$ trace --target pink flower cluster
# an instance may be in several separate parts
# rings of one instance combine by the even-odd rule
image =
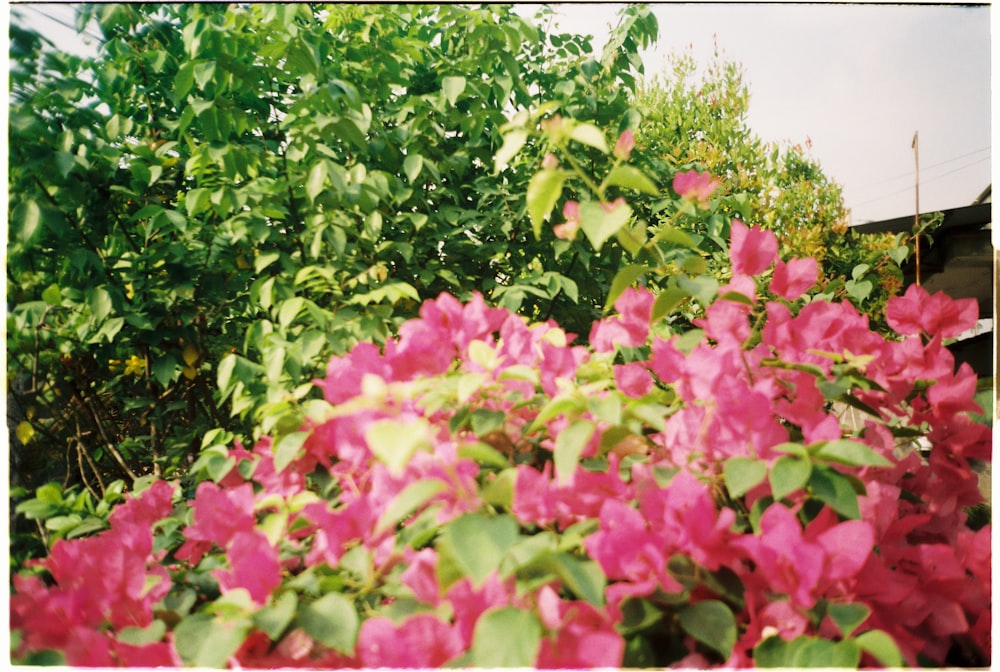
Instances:
[[[535,667],[620,667],[632,633],[622,625],[636,603],[668,613],[679,603],[726,602],[738,635],[725,657],[684,636],[685,660],[736,666],[752,666],[754,649],[767,637],[843,637],[824,610],[827,605],[863,605],[868,611],[858,631],[881,630],[895,642],[907,664],[943,662],[956,639],[989,653],[991,601],[990,526],[972,532],[966,525],[966,508],[983,500],[969,461],[990,459],[990,429],[973,421],[975,378],[967,366],[958,367],[940,340],[974,323],[975,305],[914,289],[889,303],[888,320],[903,338],[885,339],[851,305],[818,301],[793,304],[817,282],[815,259],[779,261],[774,234],[734,222],[731,237],[732,280],[696,323],[705,335],[696,343],[649,324],[654,298],[646,289],[627,289],[615,304],[617,313],[594,324],[588,350],[551,322],[532,325],[476,295],[465,305],[447,294],[429,302],[382,350],[365,342],[330,362],[325,379],[316,381],[331,411],[306,426],[308,436],[293,459],[278,462],[272,439],[230,450],[236,467],[218,482],[200,482],[190,500],[173,507],[174,488],[160,481],[113,512],[110,530],[91,538],[57,542],[34,576],[15,576],[11,627],[22,634],[21,652],[56,649],[73,665],[180,665],[174,630],[140,646],[122,635],[152,625],[171,590],[193,589],[206,610],[216,598],[203,586],[214,581],[220,599],[247,595],[245,610],[262,613],[291,591],[305,604],[313,598],[297,579],[315,571],[340,578],[362,559],[368,577],[357,585],[339,578],[341,589],[360,609],[354,647],[332,648],[295,622],[273,633],[254,620],[228,662],[233,667],[435,667],[459,660],[474,648],[476,628],[486,614],[510,608],[529,612],[541,631]],[[438,532],[463,516],[487,514],[517,522],[517,543],[482,576],[457,572],[454,552]],[[820,482],[804,481],[775,500],[772,480],[762,477],[739,495],[727,494],[725,466],[736,457],[759,462],[770,475],[795,453],[828,483],[855,483],[856,517],[832,508]],[[832,386],[873,412],[863,430],[844,428],[828,398]],[[899,448],[893,429],[920,428],[931,445],[930,458]],[[847,438],[873,460],[825,459],[821,446]],[[528,561],[544,551],[583,571],[545,572]],[[561,463],[570,435],[579,435],[570,471]],[[155,545],[153,531],[164,517],[178,524]],[[622,363],[614,358],[622,347],[649,357]],[[469,418],[492,419],[481,433]],[[587,593],[596,571],[601,595]],[[391,611],[402,600],[410,612]]]

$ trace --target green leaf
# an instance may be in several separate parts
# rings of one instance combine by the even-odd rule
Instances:
[[[767,474],[767,466],[765,462],[747,457],[737,456],[726,461],[723,468],[723,473],[727,489],[732,497],[740,497],[764,480]]]
[[[788,662],[790,667],[797,668],[815,668],[836,669],[841,668],[856,669],[860,661],[861,651],[857,644],[851,640],[838,642],[816,638],[808,638],[806,642],[796,648]]]
[[[52,284],[42,292],[42,298],[45,303],[52,306],[57,306],[61,304],[62,298],[61,290],[57,284]]]
[[[285,469],[298,455],[306,439],[310,436],[311,432],[301,431],[286,434],[279,439],[274,447],[274,469],[279,473]]]
[[[851,466],[874,466],[887,467],[892,465],[889,461],[864,444],[846,439],[823,442],[817,449],[812,450],[814,456],[828,461]]]
[[[774,635],[759,642],[753,649],[753,659],[754,667],[759,668],[781,668],[790,667],[789,660],[792,651],[791,643],[787,642],[777,635]]]
[[[379,534],[392,527],[399,521],[408,516],[421,506],[425,504],[438,494],[447,488],[445,483],[437,479],[426,479],[415,481],[407,486],[394,498],[386,509],[376,525],[375,532]]]
[[[458,577],[443,576],[442,589],[446,589],[449,579],[456,580],[462,576],[468,576],[476,586],[481,585],[493,570],[498,568],[505,554],[519,539],[517,520],[509,516],[493,517],[478,513],[471,513],[454,520],[444,527],[437,543],[439,553],[444,559],[444,566],[439,562],[439,575],[452,569],[458,572]],[[446,567],[451,562],[452,568]]]
[[[830,468],[817,465],[813,468],[811,476],[808,482],[808,486],[813,496],[831,507],[838,513],[849,519],[856,519],[860,518],[857,495],[850,481],[843,475]]]
[[[331,592],[325,595],[302,610],[299,615],[299,621],[308,635],[322,644],[347,655],[353,655],[360,625],[360,619],[352,601],[340,593]]]
[[[327,169],[325,160],[318,160],[310,169],[306,179],[305,186],[306,195],[310,202],[314,202],[318,195],[323,191],[327,175]]]
[[[679,287],[698,300],[703,307],[708,307],[715,299],[718,293],[719,285],[718,281],[714,278],[710,276],[700,276],[692,278],[681,276],[677,279]]]
[[[252,618],[254,625],[266,634],[273,641],[277,641],[291,622],[295,615],[298,604],[298,599],[295,591],[289,590],[282,593],[273,603],[257,611]]]
[[[387,466],[392,475],[397,476],[402,474],[413,455],[422,447],[428,445],[426,426],[426,421],[404,422],[391,419],[383,419],[373,423],[366,431],[366,439],[370,448],[377,459]]]
[[[509,162],[525,144],[528,137],[527,131],[518,129],[510,131],[504,135],[503,144],[494,157],[494,174],[497,174],[506,168]]]
[[[251,627],[251,621],[244,619],[225,621],[205,613],[198,613],[185,617],[174,629],[174,645],[182,661],[186,666],[208,668],[223,668],[242,643]]]
[[[580,225],[595,250],[599,251],[605,242],[617,233],[619,229],[626,225],[632,214],[632,208],[626,204],[620,204],[609,212],[599,202],[589,201],[580,204],[579,209]]]
[[[885,666],[891,668],[901,668],[906,665],[900,650],[890,635],[881,630],[870,630],[855,637],[852,641],[877,659]]]
[[[705,600],[692,604],[686,604],[680,607],[678,614],[682,629],[697,640],[721,654],[724,659],[728,659],[736,642],[737,634],[735,619],[729,607],[719,600]]]
[[[782,456],[776,460],[772,466],[769,478],[774,499],[779,500],[791,493],[805,486],[809,479],[812,472],[812,463],[807,459],[789,456]]]
[[[542,564],[547,569],[559,576],[566,588],[581,598],[597,606],[602,606],[604,602],[604,594],[607,580],[600,566],[595,561],[583,560],[568,553],[553,553],[546,556]]]
[[[679,304],[691,295],[689,293],[675,285],[671,284],[656,296],[651,313],[651,322],[657,322],[679,306]]]
[[[117,635],[117,640],[124,643],[136,646],[141,646],[161,641],[166,633],[166,624],[162,621],[157,619],[144,628],[136,627],[135,626],[123,628]]]
[[[567,484],[578,464],[580,456],[594,433],[596,426],[594,422],[587,420],[579,419],[574,421],[559,433],[555,440],[554,459],[555,475],[559,485]]]
[[[415,182],[423,167],[423,157],[419,154],[408,154],[403,162],[403,170],[408,179],[411,184]]]
[[[871,293],[874,287],[872,282],[868,280],[859,281],[851,279],[845,283],[845,289],[848,294],[860,302],[865,300]]]
[[[176,103],[181,102],[193,88],[194,80],[194,70],[196,63],[193,61],[186,61],[178,70],[174,77],[173,96]]]
[[[867,605],[861,604],[830,604],[826,612],[838,627],[845,638],[849,637],[871,614],[871,610]]]
[[[458,98],[464,91],[466,87],[466,78],[461,76],[447,76],[442,79],[442,90],[450,104],[454,106]]]
[[[489,445],[482,442],[461,444],[458,450],[458,457],[471,459],[483,466],[505,469],[511,466],[510,461],[501,453]]]
[[[482,668],[503,668],[507,667],[530,668],[534,667],[541,644],[542,627],[537,617],[531,611],[510,607],[487,609],[476,622],[471,650],[473,667]]]
[[[581,143],[596,148],[606,155],[610,152],[604,136],[600,129],[595,125],[588,123],[574,123],[569,137],[574,140]]]
[[[526,199],[528,212],[536,239],[541,238],[542,225],[551,212],[562,193],[564,183],[569,174],[565,171],[557,169],[543,169],[531,177],[527,188]]]
[[[612,169],[610,173],[604,178],[603,186],[616,186],[630,189],[651,195],[658,195],[660,192],[656,186],[642,171],[632,166],[626,165],[618,165]]]

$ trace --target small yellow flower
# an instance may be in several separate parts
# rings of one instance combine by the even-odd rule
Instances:
[[[132,355],[129,359],[125,361],[125,367],[124,374],[129,375],[140,376],[144,374],[145,370],[145,361],[136,355]]]

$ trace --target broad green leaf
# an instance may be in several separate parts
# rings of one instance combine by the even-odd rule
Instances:
[[[595,125],[588,123],[574,123],[569,137],[574,140],[581,143],[595,148],[606,154],[610,152],[604,136],[600,129]]]
[[[423,167],[423,157],[419,154],[408,154],[403,162],[403,170],[410,183],[414,183],[419,175]]]
[[[660,192],[656,186],[641,170],[629,165],[618,165],[605,177],[603,185],[608,186],[616,186],[630,189],[651,195],[658,195]]]
[[[472,658],[472,666],[479,668],[505,668],[509,667],[526,668],[534,668],[541,643],[542,627],[536,615],[530,611],[511,607],[490,608],[480,616],[475,625],[471,650]]]
[[[564,183],[569,174],[565,171],[557,169],[542,169],[533,176],[529,182],[526,194],[526,203],[534,234],[537,239],[541,237],[542,225],[551,212],[562,193]]]
[[[280,258],[280,252],[262,252],[254,258],[254,268],[255,272],[259,273]]]
[[[504,136],[503,143],[494,158],[494,174],[499,173],[507,167],[509,162],[526,143],[528,136],[527,131],[518,129],[507,132]]]
[[[11,214],[11,222],[17,227],[18,239],[22,242],[26,243],[30,242],[38,230],[41,222],[41,210],[36,201],[31,198],[17,205]]]
[[[776,460],[772,466],[769,476],[773,497],[778,500],[795,491],[804,487],[809,480],[812,470],[812,464],[808,459],[790,456],[782,456]]]
[[[144,628],[136,627],[135,626],[123,628],[117,635],[117,640],[135,646],[140,646],[161,641],[166,633],[166,624],[162,621],[157,619]]]
[[[662,291],[656,296],[651,313],[651,322],[655,323],[667,315],[681,304],[681,302],[690,296],[688,292],[671,283],[672,284]]]
[[[718,281],[714,278],[710,276],[702,276],[692,277],[681,276],[677,279],[679,287],[698,300],[702,306],[707,307],[714,301],[718,293],[719,285]]]
[[[193,61],[185,61],[178,70],[174,78],[173,95],[175,103],[179,103],[186,98],[187,94],[191,91],[194,83],[194,70],[196,63]]]
[[[464,91],[466,87],[466,78],[461,76],[447,76],[442,79],[442,90],[451,105],[455,105],[458,98]]]
[[[682,605],[678,612],[681,628],[697,640],[721,654],[724,659],[728,659],[736,642],[737,634],[735,619],[729,607],[719,600],[705,600],[700,602]]]
[[[808,487],[814,497],[827,504],[838,513],[847,518],[852,519],[860,518],[858,503],[858,497],[850,481],[843,475],[828,467],[821,467],[817,465],[813,469],[808,483]]]
[[[206,613],[197,613],[183,618],[174,629],[174,645],[180,658],[186,666],[208,668],[223,668],[243,642],[252,625],[246,618],[227,622]]]
[[[463,458],[471,459],[483,466],[505,469],[511,466],[510,461],[501,453],[491,446],[482,442],[462,444],[458,450],[458,457]]]
[[[87,293],[88,304],[96,322],[102,321],[110,314],[113,309],[112,299],[108,291],[102,286],[90,288]]]
[[[306,179],[305,186],[306,195],[312,203],[323,190],[325,185],[327,174],[326,160],[318,160],[310,169]]]
[[[855,642],[849,640],[839,642],[818,638],[808,638],[806,642],[796,648],[788,661],[790,667],[798,668],[851,669],[856,669],[860,661],[861,650]]]
[[[885,666],[891,668],[903,668],[906,664],[900,651],[892,637],[882,630],[870,630],[859,635],[852,640],[865,651],[869,653]]]
[[[399,521],[408,516],[421,506],[425,504],[438,494],[447,488],[445,483],[437,479],[425,479],[412,482],[407,486],[394,498],[386,509],[376,525],[376,535],[392,527]]]
[[[274,450],[274,467],[277,472],[282,472],[298,455],[306,439],[310,436],[310,432],[299,431],[287,434],[280,438],[275,445]]]
[[[850,637],[853,632],[866,620],[871,613],[871,609],[867,605],[861,604],[830,604],[826,612],[838,627],[845,638]]]
[[[799,443],[786,442],[773,447],[772,450],[803,458],[809,458],[809,452],[806,447]]]
[[[580,204],[579,208],[580,226],[596,251],[599,251],[605,242],[612,237],[624,226],[628,223],[632,213],[631,207],[623,203],[618,205],[608,212],[600,202],[588,201]]]
[[[595,561],[583,560],[568,553],[555,553],[547,556],[542,565],[560,577],[565,586],[579,597],[597,606],[602,606],[604,602],[604,593],[607,580],[600,566]]]
[[[252,618],[254,625],[269,636],[272,641],[277,641],[294,618],[298,604],[297,594],[291,590],[286,590],[271,604],[266,606],[255,613]]]
[[[360,626],[360,619],[352,601],[340,593],[333,592],[325,595],[301,610],[298,619],[307,634],[320,643],[344,654],[353,655]]]
[[[767,474],[767,466],[765,462],[747,457],[737,456],[726,461],[723,468],[723,473],[727,489],[732,497],[740,497],[764,480]]]
[[[370,448],[377,459],[387,466],[391,474],[398,476],[402,474],[413,455],[422,447],[428,445],[426,420],[421,419],[413,422],[406,422],[389,419],[383,419],[373,423],[366,431],[366,439]]]
[[[577,467],[580,456],[594,433],[596,426],[593,422],[588,420],[579,419],[572,422],[558,434],[555,440],[554,459],[555,473],[558,485],[566,485]]]
[[[865,300],[871,293],[874,287],[872,282],[868,280],[858,281],[852,279],[847,281],[845,284],[845,289],[850,296],[860,302]]]
[[[846,439],[823,442],[813,453],[814,456],[829,461],[851,466],[880,466],[885,467],[892,466],[889,461],[864,444]]]
[[[498,568],[505,554],[519,539],[518,524],[515,519],[509,516],[494,517],[479,513],[471,513],[452,521],[444,527],[437,543],[439,553],[446,562],[452,563],[452,568],[439,564],[439,575],[452,569],[458,572],[459,576],[468,576],[476,586],[481,585],[491,572]],[[456,577],[445,576],[441,582],[443,590],[447,587],[448,580]]]

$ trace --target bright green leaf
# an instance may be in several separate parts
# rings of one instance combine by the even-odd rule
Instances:
[[[292,432],[281,437],[277,442],[274,448],[274,467],[277,472],[283,471],[291,462],[295,460],[306,440],[310,436],[310,432]]]
[[[551,212],[562,193],[564,183],[569,174],[565,171],[556,169],[543,169],[531,177],[527,188],[526,199],[528,212],[536,239],[541,237],[542,225]]]
[[[881,630],[870,630],[859,635],[853,639],[856,644],[869,653],[885,666],[891,668],[901,668],[906,665],[898,646],[889,634]]]
[[[352,601],[340,593],[328,593],[299,612],[299,620],[303,628],[309,636],[322,644],[342,653],[349,655],[354,653],[358,633],[360,626],[360,619]]]
[[[507,132],[504,136],[503,144],[494,157],[494,174],[499,173],[507,167],[509,162],[525,144],[528,137],[527,131],[518,129]]]
[[[629,287],[640,277],[650,271],[649,267],[639,264],[625,265],[617,271],[612,281],[605,304],[604,309],[606,311],[610,309],[624,291]]]
[[[727,489],[732,497],[740,497],[764,480],[767,474],[767,466],[765,462],[746,457],[738,456],[726,461],[723,468],[723,473]]]
[[[579,209],[580,225],[595,250],[599,251],[605,242],[614,235],[624,226],[628,223],[632,213],[631,207],[623,203],[616,206],[609,212],[600,202],[588,201],[580,204]]]
[[[866,605],[858,603],[856,604],[830,604],[826,612],[838,627],[845,638],[850,636],[868,617],[871,613],[871,609]]]
[[[295,615],[298,604],[298,598],[294,591],[289,590],[284,592],[271,604],[257,611],[252,618],[255,626],[268,635],[272,641],[277,641],[291,622]]]
[[[580,456],[593,435],[596,428],[595,424],[588,420],[579,419],[574,421],[560,432],[555,440],[554,457],[555,474],[558,484],[563,485],[567,484],[578,464]]]
[[[603,186],[616,186],[630,189],[651,195],[658,195],[660,192],[656,186],[641,170],[629,165],[618,165],[604,178]]]
[[[479,668],[504,668],[508,667],[529,668],[534,667],[541,644],[542,627],[536,615],[530,611],[513,607],[501,607],[487,610],[478,619],[475,626],[471,650],[472,658],[472,666]]]
[[[410,460],[417,450],[428,444],[426,421],[404,422],[391,419],[384,419],[372,423],[366,432],[366,439],[375,457],[389,468],[390,473],[397,476],[403,472]]]
[[[250,621],[242,619],[228,622],[204,613],[198,613],[185,617],[174,629],[174,645],[180,658],[186,666],[208,668],[223,668],[244,640],[251,627]]]
[[[376,534],[388,529],[429,501],[438,494],[446,489],[446,485],[443,481],[436,479],[423,479],[411,483],[407,486],[394,498],[386,509],[376,525]]]
[[[772,466],[769,476],[773,497],[778,500],[806,485],[812,472],[812,463],[807,459],[789,456],[782,456],[777,459]]]
[[[696,603],[682,605],[678,612],[681,628],[697,640],[721,654],[724,659],[728,659],[736,642],[737,634],[735,618],[729,607],[719,600],[705,600]]]
[[[808,482],[808,486],[813,496],[833,508],[836,512],[849,519],[856,519],[860,518],[857,495],[850,481],[843,475],[829,467],[823,467],[815,466]]]
[[[600,129],[595,125],[588,123],[574,123],[569,137],[574,140],[581,143],[595,148],[606,154],[610,152],[604,136]]]
[[[410,183],[414,183],[419,175],[423,167],[423,157],[419,154],[408,154],[403,162],[403,170]]]
[[[476,586],[481,585],[491,572],[498,568],[505,554],[519,539],[517,520],[509,516],[493,517],[478,513],[470,513],[450,522],[443,529],[437,543],[439,554],[453,564],[460,576],[468,576]],[[447,579],[452,577],[444,577],[441,588],[446,588]],[[439,565],[439,573],[447,568]]]
[[[823,442],[813,453],[813,456],[829,461],[851,466],[878,466],[885,467],[892,466],[889,461],[864,444],[846,439]]]
[[[447,76],[442,79],[442,90],[451,105],[455,105],[458,98],[464,91],[466,87],[466,78],[461,76]]]

